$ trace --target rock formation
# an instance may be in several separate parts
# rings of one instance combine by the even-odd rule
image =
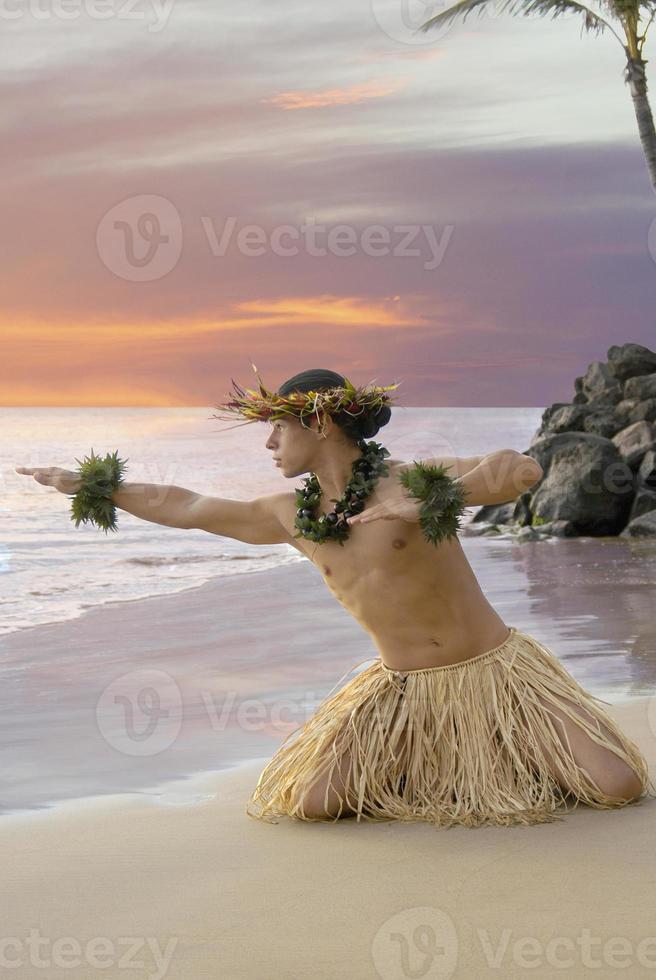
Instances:
[[[629,343],[609,348],[606,362],[591,362],[585,374],[574,381],[575,393],[570,403],[555,403],[544,411],[539,428],[525,452],[539,462],[544,472],[540,481],[516,499],[504,504],[484,506],[475,513],[468,533],[498,533],[502,529],[517,529],[519,538],[539,538],[549,536],[608,536],[637,537],[656,536],[656,353],[641,345]]]

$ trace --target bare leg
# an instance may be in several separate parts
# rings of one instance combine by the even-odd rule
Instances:
[[[340,757],[339,764],[335,765],[331,774],[330,767],[305,793],[302,798],[302,806],[305,817],[311,819],[336,819],[340,809],[339,793],[343,800],[340,818],[354,815],[356,811],[352,788],[346,785],[351,756],[346,752]],[[324,800],[329,780],[331,785],[328,790],[327,809]],[[349,806],[349,802],[353,803],[353,807]]]
[[[631,802],[639,798],[642,790],[641,782],[633,769],[611,751],[596,743],[584,730],[580,728],[560,709],[538,696],[541,703],[547,706],[552,714],[553,724],[566,751],[568,739],[576,765],[580,768],[585,769],[604,795],[616,799],[618,803]],[[555,762],[553,757],[543,745],[548,764],[560,787],[567,792],[575,792],[574,787],[568,785],[566,777]],[[596,727],[598,721],[580,706],[571,704],[573,711],[583,717]],[[617,738],[603,725],[603,736],[617,747],[621,747]],[[565,730],[567,738],[562,734]]]

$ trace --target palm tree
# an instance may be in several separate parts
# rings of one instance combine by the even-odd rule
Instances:
[[[487,4],[494,5],[500,1],[499,10],[521,11],[526,15],[536,11],[539,15],[552,14],[552,19],[563,13],[582,13],[584,30],[602,33],[607,27],[623,47],[627,60],[623,79],[629,84],[638,126],[639,134],[652,186],[656,193],[656,131],[648,99],[645,67],[647,62],[641,57],[648,29],[656,15],[656,0],[600,0],[600,7],[609,17],[617,22],[626,39],[626,44],[611,24],[604,18],[576,0],[497,0],[460,0],[456,4],[422,24],[419,29],[424,32],[454,20],[462,13],[464,22],[468,13],[477,8],[481,11]],[[642,34],[638,33],[643,18],[650,17]]]

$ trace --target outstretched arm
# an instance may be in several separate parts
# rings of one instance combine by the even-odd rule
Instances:
[[[285,503],[289,504],[289,493],[270,494],[248,501],[242,501],[208,496],[174,485],[123,482],[111,495],[112,502],[119,508],[141,519],[166,526],[187,529],[197,529],[255,544],[294,543],[284,525],[283,511]],[[36,482],[53,488],[64,494],[75,494],[82,482],[76,473],[57,467],[16,467],[16,472],[33,476]]]
[[[141,519],[167,526],[183,528],[189,527],[188,507],[198,495],[194,492],[174,485],[164,485],[145,483],[124,483],[112,493],[112,502],[119,508],[128,512]],[[77,473],[58,467],[16,467],[16,472],[33,477],[37,483],[52,487],[62,494],[71,495],[79,490],[83,482]]]

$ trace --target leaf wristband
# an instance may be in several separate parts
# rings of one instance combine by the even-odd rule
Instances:
[[[419,522],[424,535],[428,541],[436,545],[445,539],[454,536],[460,528],[460,519],[466,507],[466,491],[460,482],[447,474],[444,465],[434,466],[430,464],[415,461],[414,467],[400,472],[399,478],[404,487],[416,498],[422,501],[419,516]]]
[[[95,455],[92,448],[90,457],[86,456],[82,463],[76,459],[80,466],[77,475],[82,479],[82,486],[73,496],[71,507],[71,520],[75,521],[76,528],[81,523],[91,522],[107,533],[108,530],[117,531],[116,507],[111,498],[113,493],[123,482],[122,476],[126,461],[118,459],[116,450],[113,454],[107,453],[104,459]]]

